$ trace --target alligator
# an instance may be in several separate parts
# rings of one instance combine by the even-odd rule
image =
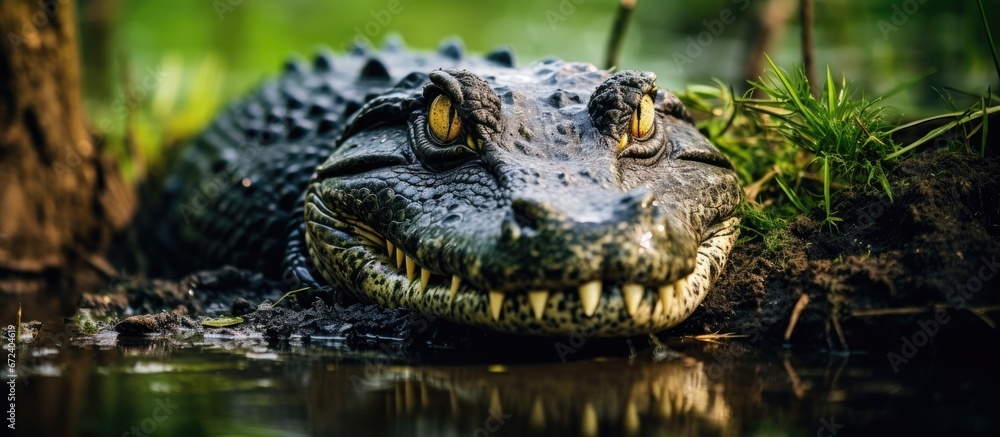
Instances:
[[[165,188],[175,203],[164,215],[169,232],[189,266],[231,265],[263,272],[288,284],[325,290],[343,302],[375,303],[388,308],[403,307],[462,324],[527,335],[626,336],[660,331],[679,324],[695,310],[717,279],[738,236],[739,219],[734,213],[743,193],[731,164],[697,129],[679,98],[655,85],[655,73],[600,70],[595,65],[548,58],[519,69],[510,50],[502,48],[478,57],[466,53],[460,42],[451,40],[432,52],[411,51],[394,39],[378,50],[358,45],[339,55],[321,48],[311,62],[296,57],[286,63],[283,72],[223,111],[186,149]]]

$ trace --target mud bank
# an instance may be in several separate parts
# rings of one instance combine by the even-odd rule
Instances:
[[[770,249],[760,240],[737,246],[722,277],[699,310],[676,331],[683,333],[717,332],[743,334],[749,339],[833,348],[878,351],[902,350],[908,340],[917,348],[938,349],[996,348],[1000,341],[996,325],[1000,311],[1000,163],[997,158],[983,158],[945,153],[926,154],[900,163],[891,173],[893,200],[882,191],[844,191],[834,198],[833,214],[842,219],[831,231],[820,214],[795,220]],[[798,324],[788,329],[794,313],[798,313]]]

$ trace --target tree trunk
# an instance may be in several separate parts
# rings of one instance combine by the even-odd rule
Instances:
[[[0,8],[0,168],[0,291],[24,292],[53,287],[94,286],[109,269],[101,256],[109,245],[112,234],[128,222],[134,209],[135,197],[130,187],[122,180],[116,164],[102,153],[100,135],[92,139],[85,126],[80,90],[80,76],[74,4],[72,0],[5,0]]]
[[[796,9],[795,0],[770,0],[761,8],[759,13],[756,34],[752,44],[748,44],[744,51],[747,55],[744,76],[745,81],[759,81],[764,74],[764,54],[774,48],[774,42],[781,40],[788,24]],[[755,88],[753,98],[764,98],[763,92]]]

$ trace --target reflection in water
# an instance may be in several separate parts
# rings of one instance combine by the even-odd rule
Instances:
[[[463,431],[466,435],[481,429],[488,433],[502,431],[506,435],[569,433],[584,435],[613,434],[636,435],[651,428],[666,432],[700,435],[722,435],[735,434],[721,387],[714,387],[706,375],[703,362],[690,358],[655,363],[647,357],[630,363],[623,359],[614,359],[542,365],[431,367],[397,366],[328,366],[315,373],[310,391],[315,408],[330,413],[313,415],[315,432],[333,431],[361,413],[377,416],[369,429],[401,423],[419,423],[429,431]],[[393,432],[387,427],[379,431]]]
[[[257,338],[138,339],[91,337],[61,344],[46,343],[24,344],[18,375],[18,425],[32,435],[137,435],[132,427],[149,436],[252,435],[430,435],[461,436],[548,435],[829,435],[832,428],[841,436],[866,432],[934,434],[994,435],[1000,424],[992,404],[1000,385],[995,362],[940,359],[922,367],[917,363],[896,374],[882,356],[796,353],[728,341],[718,344],[677,340],[670,342],[673,353],[657,347],[633,356],[550,363],[465,364],[476,357],[455,358],[455,353],[392,353],[346,350],[336,343],[270,342]]]

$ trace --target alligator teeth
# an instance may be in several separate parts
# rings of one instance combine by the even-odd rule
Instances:
[[[664,310],[668,310],[673,299],[675,290],[673,284],[669,284],[659,288],[659,300]]]
[[[627,434],[632,435],[637,434],[640,427],[640,421],[636,404],[634,401],[629,401],[626,406],[624,417],[624,423]]]
[[[688,282],[687,276],[678,280],[674,283],[675,293],[675,298],[679,301],[683,301],[683,297],[687,294]]]
[[[421,272],[421,290],[422,290],[426,291],[427,287],[428,284],[431,277],[431,272],[427,269],[422,267]]]
[[[591,402],[587,402],[584,406],[581,416],[581,435],[588,436],[594,436],[598,435],[599,425],[598,415],[594,406]]]
[[[386,242],[387,252],[390,259],[393,258],[395,252],[395,248],[393,244],[387,239],[384,241]]]
[[[396,250],[396,263],[397,269],[402,269],[404,262],[405,256],[402,251],[402,250],[397,247]]]
[[[416,265],[412,258],[408,257],[405,257],[405,261],[407,277],[411,283],[415,278],[416,273],[415,271]]]
[[[532,426],[538,429],[545,429],[545,415],[544,406],[540,398],[536,397],[533,403],[530,415],[530,422]]]
[[[451,284],[449,302],[453,301],[457,294],[461,279],[458,275],[453,275]]]
[[[601,296],[602,285],[600,280],[594,280],[580,286],[578,290],[580,300],[586,316],[592,316],[596,310]]]
[[[378,232],[372,227],[362,222],[355,220],[347,219],[346,222],[347,222],[356,228],[361,229],[370,233],[377,234]]]
[[[380,244],[382,237],[373,231],[370,231],[365,228],[356,226],[352,226],[352,231],[355,235],[363,238],[375,244]]]
[[[627,313],[630,317],[634,316],[639,304],[642,299],[644,291],[644,287],[638,284],[630,283],[622,286],[621,290],[625,304]]]
[[[498,413],[496,414],[501,414],[502,410],[502,405],[498,389],[494,387],[491,392],[490,397],[490,402],[489,400],[490,407],[489,411],[494,411]]]
[[[661,300],[657,299],[654,306],[653,312],[653,316],[657,318],[661,317],[663,313],[664,309],[663,303]]]
[[[535,291],[528,292],[528,298],[536,320],[541,320],[546,306],[549,295],[549,292],[545,290],[541,290]]]
[[[460,406],[459,401],[457,394],[455,390],[448,390],[451,412],[453,417],[457,419],[459,416],[459,410]]]
[[[491,315],[494,321],[498,320],[500,315],[505,296],[504,293],[495,291],[489,291],[489,307]]]

